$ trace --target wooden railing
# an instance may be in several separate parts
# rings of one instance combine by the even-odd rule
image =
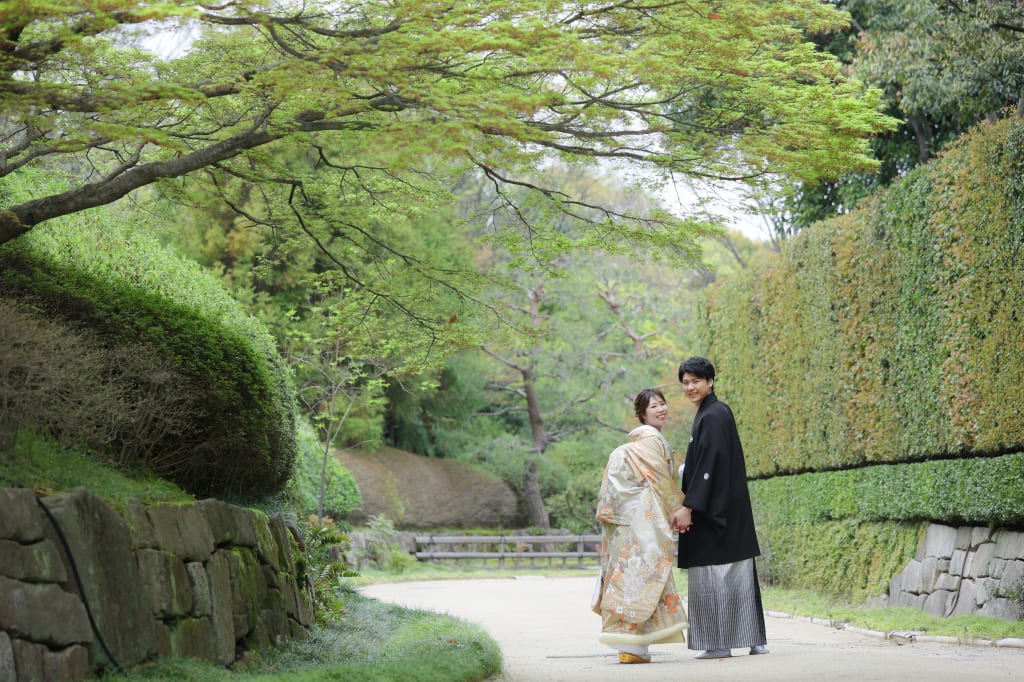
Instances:
[[[535,535],[455,536],[423,535],[415,537],[417,551],[415,555],[419,560],[453,564],[480,562],[480,566],[486,568],[535,568],[538,561],[545,561],[548,568],[556,567],[554,562],[561,560],[560,568],[589,568],[599,565],[601,535],[582,535]]]

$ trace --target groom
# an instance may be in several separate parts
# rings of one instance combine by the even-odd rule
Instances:
[[[767,654],[764,614],[754,560],[760,553],[755,531],[742,448],[732,411],[714,393],[715,368],[706,358],[690,357],[679,367],[679,379],[688,398],[698,408],[692,427],[682,475],[683,505],[672,514],[669,524],[679,532],[678,567],[688,569],[689,649],[702,650],[695,658],[710,659],[730,657],[732,648],[749,647],[750,655]]]

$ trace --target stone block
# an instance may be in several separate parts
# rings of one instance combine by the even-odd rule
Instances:
[[[228,560],[230,577],[232,610],[236,638],[248,633],[256,626],[267,590],[266,580],[260,564],[254,552],[240,547],[223,553]]]
[[[212,532],[206,516],[197,505],[180,505],[164,504],[147,508],[147,514],[153,525],[155,540],[159,548],[177,556],[184,561],[206,561],[213,552],[215,548]]]
[[[976,579],[975,584],[975,612],[998,593],[999,585],[999,581],[991,578],[984,577]]]
[[[1016,621],[1020,619],[1021,613],[1019,605],[1015,601],[1000,597],[988,601],[978,612],[978,614],[1002,619],[1012,621]]]
[[[51,583],[27,583],[0,576],[0,630],[6,631],[10,636],[47,644],[55,648],[62,648],[74,643],[89,643],[93,641],[93,634],[85,607],[78,597]]]
[[[271,530],[269,518],[261,514],[255,514],[253,517],[253,526],[256,534],[257,542],[256,551],[260,562],[268,564],[276,571],[281,570],[281,566],[280,551],[276,540]]]
[[[1024,560],[1019,560],[1015,561],[1007,561],[1004,567],[1000,581],[1000,591],[1007,592],[1024,587]]]
[[[266,628],[260,618],[257,616],[254,626],[246,635],[243,641],[244,647],[250,650],[259,650],[274,646]]]
[[[293,620],[289,619],[289,623],[290,635],[293,640],[303,641],[309,638],[309,631],[301,624]]]
[[[894,607],[901,607],[922,608],[927,595],[919,595],[904,591],[900,591],[894,594],[890,594],[890,598]]]
[[[15,665],[19,680],[30,681],[45,681],[44,657],[48,650],[46,646],[28,641],[15,638],[12,643]]]
[[[288,619],[282,608],[272,608],[262,610],[260,618],[260,624],[268,639],[273,646],[279,646],[283,644],[287,638],[290,631]],[[271,595],[277,592],[272,591]]]
[[[896,607],[904,607],[909,605],[913,597],[910,593],[901,591],[900,592],[890,593],[890,602]]]
[[[989,576],[995,578],[1001,578],[1007,562],[1005,559],[994,557],[989,561]]]
[[[145,590],[132,588],[141,584],[128,526],[105,502],[83,489],[79,488],[70,492],[49,496],[42,500],[62,528],[70,549],[70,557],[64,556],[65,565],[75,564],[83,586],[82,595],[76,582],[69,582],[65,587],[88,603],[104,640],[112,655],[124,666],[132,666],[145,661],[151,635],[148,596]],[[90,646],[90,663],[96,670],[108,667],[107,654],[95,639]],[[64,553],[64,549],[55,537],[51,537]]]
[[[6,632],[0,630],[0,682],[17,682],[17,675],[14,656],[14,652],[11,639]]]
[[[150,639],[150,658],[164,658],[172,656],[172,649],[170,628],[168,624],[162,620],[154,619],[151,624],[152,628],[152,635]]]
[[[975,551],[968,551],[961,571],[961,575],[966,578],[971,578],[975,577],[974,570]]]
[[[970,577],[978,578],[991,576],[991,563],[994,558],[996,544],[988,541],[977,546],[976,550],[972,552],[973,556],[967,574]]]
[[[53,651],[44,645],[22,640],[14,639],[12,647],[17,675],[14,679],[23,682],[73,682],[90,678],[89,654],[86,646],[76,645]]]
[[[129,530],[133,549],[156,549],[158,545],[153,525],[141,500],[134,498],[128,501],[123,518]]]
[[[949,572],[952,575],[961,576],[965,576],[965,569],[968,558],[968,553],[966,550],[956,549],[953,553],[950,563]]]
[[[83,680],[90,677],[89,655],[87,647],[80,645],[74,645],[58,651],[47,651],[43,656],[44,679],[65,682],[72,682],[76,680]]]
[[[902,573],[902,584],[901,588],[903,591],[915,594],[919,594],[923,592],[921,574],[922,565],[921,561],[915,560],[911,560]]]
[[[64,583],[68,577],[66,569],[59,551],[54,543],[47,538],[31,544],[23,544],[8,540],[0,540],[0,574],[14,579],[32,582],[47,582]]]
[[[936,590],[927,596],[922,609],[926,612],[939,617],[945,617],[949,608],[952,599],[956,593],[948,590]]]
[[[141,549],[136,552],[141,580],[140,586],[144,586],[150,597],[151,615],[164,619],[184,616],[192,612],[193,604],[191,584],[184,564],[178,557],[163,551],[151,549]]]
[[[940,575],[937,565],[939,560],[934,557],[927,557],[921,562],[920,569],[920,593],[929,593],[933,590]]]
[[[903,578],[903,574],[901,573],[894,576],[890,579],[888,593],[890,599],[895,599],[898,594],[902,591]]]
[[[214,660],[213,630],[209,618],[185,618],[177,621],[170,629],[172,656],[185,657],[208,661]]]
[[[299,609],[298,619],[301,624],[306,627],[312,626],[315,613],[315,608],[312,593],[306,589],[299,589],[297,585],[299,599],[297,602]],[[882,595],[880,599],[888,600],[888,595]]]
[[[234,660],[236,636],[232,606],[232,592],[229,561],[226,550],[217,550],[205,565],[210,587],[211,599],[211,624],[213,632],[215,654],[217,662],[226,665]]]
[[[927,555],[939,558],[950,558],[958,537],[958,532],[956,528],[940,524],[930,524],[927,530],[925,540],[919,547],[917,559],[922,561]]]
[[[996,545],[995,556],[1002,559],[1011,560],[1024,559],[1024,532],[1011,531],[999,529],[993,536]]]
[[[193,607],[190,615],[194,617],[209,617],[212,613],[212,601],[209,580],[204,564],[197,562],[188,562],[185,566],[192,595],[192,601]]]
[[[47,517],[38,506],[34,492],[28,489],[16,488],[0,488],[0,508],[3,512],[0,516],[0,538],[24,544],[33,543],[43,539],[48,525]]]
[[[291,575],[295,574],[295,566],[294,557],[292,551],[292,537],[283,518],[279,515],[275,515],[269,519],[270,529],[278,550],[277,571],[282,571]]]
[[[962,615],[970,615],[974,611],[976,602],[975,600],[976,588],[975,581],[968,579],[961,580],[961,583],[957,598],[949,615],[953,616]]]
[[[210,528],[215,547],[237,546],[255,548],[257,544],[257,540],[253,522],[253,513],[239,507],[214,499],[206,499],[195,504],[206,518]]]
[[[940,575],[936,581],[934,590],[940,590],[951,591],[955,592],[959,590],[960,583],[963,578],[946,573]]]
[[[976,549],[983,544],[990,542],[993,534],[993,529],[986,526],[977,526],[972,528],[970,549]]]
[[[941,573],[948,573],[951,563],[951,558],[937,558],[937,570]]]
[[[971,539],[973,535],[974,526],[962,526],[957,529],[956,539],[954,545],[954,549],[966,551],[970,549],[971,545]]]
[[[296,583],[287,576],[278,575],[276,589],[281,594],[284,611],[290,618],[299,619],[298,604],[298,593]]]

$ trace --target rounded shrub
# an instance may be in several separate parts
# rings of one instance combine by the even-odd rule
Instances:
[[[113,429],[103,451],[124,466],[144,467],[197,495],[253,499],[281,491],[291,475],[295,459],[294,391],[290,374],[266,329],[242,310],[213,277],[127,226],[93,222],[80,218],[46,225],[0,248],[0,296],[19,301],[43,317],[86,332],[110,352],[129,353],[119,361],[110,355],[105,373],[130,389],[146,408],[123,421],[133,427]],[[187,420],[170,428],[158,428],[164,414],[187,415]],[[64,423],[62,439],[75,441],[74,424]]]

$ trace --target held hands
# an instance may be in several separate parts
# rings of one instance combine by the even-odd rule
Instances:
[[[684,533],[690,530],[693,524],[692,519],[692,510],[685,506],[681,506],[670,517],[669,522],[672,529],[680,533]]]

